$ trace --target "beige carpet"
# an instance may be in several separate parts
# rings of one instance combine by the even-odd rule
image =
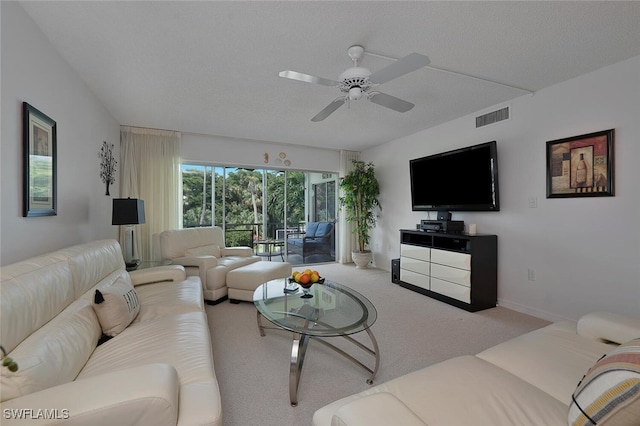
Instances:
[[[291,334],[276,330],[267,330],[266,337],[260,337],[256,323],[256,311],[252,303],[231,304],[225,302],[206,308],[211,331],[216,373],[221,391],[224,421],[226,426],[260,426],[311,425],[314,411],[337,399],[369,388],[365,381],[368,375],[364,370],[317,342],[310,341],[300,382],[297,407],[290,407],[288,382],[291,347]],[[390,282],[390,272],[375,269],[357,270],[354,265],[326,264],[313,266],[324,277],[351,287],[366,296],[377,308],[378,320],[371,328],[378,341],[381,357],[380,367],[374,385],[443,360],[463,354],[474,354],[503,341],[548,324],[543,320],[500,307],[473,313],[468,312],[411,291]],[[373,366],[373,358],[352,345],[344,347]],[[359,333],[358,338],[369,344],[366,333]],[[332,343],[343,342],[342,338],[333,338]]]

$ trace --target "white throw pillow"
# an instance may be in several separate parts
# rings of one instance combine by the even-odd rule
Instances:
[[[136,292],[131,283],[121,278],[114,282],[111,286],[95,291],[93,306],[104,334],[112,337],[123,331],[136,317],[140,310],[140,303]]]
[[[187,249],[185,252],[185,256],[199,256],[208,255],[213,256],[218,258],[221,257],[221,253],[220,246],[216,245],[206,245],[208,246],[203,246]]]

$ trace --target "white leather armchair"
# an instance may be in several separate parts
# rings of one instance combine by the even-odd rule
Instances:
[[[188,276],[196,275],[200,277],[203,286],[204,298],[209,304],[224,300],[228,293],[226,282],[226,274],[232,270],[259,261],[260,257],[254,255],[251,247],[225,247],[224,235],[222,229],[216,225],[212,227],[191,228],[163,231],[153,238],[158,242],[161,260],[184,266]]]

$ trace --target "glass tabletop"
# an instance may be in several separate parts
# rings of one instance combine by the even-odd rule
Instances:
[[[369,328],[377,320],[377,313],[374,306],[366,297],[352,289],[340,284],[326,280],[322,284],[318,283],[312,285],[309,289],[310,298],[303,298],[303,290],[301,286],[295,283],[290,283],[287,277],[270,281],[258,287],[255,291],[253,297],[254,304],[258,310],[265,318],[283,329],[312,336],[319,336],[330,337],[357,333]]]

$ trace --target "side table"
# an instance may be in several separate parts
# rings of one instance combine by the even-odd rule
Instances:
[[[162,261],[158,261],[144,260],[146,261],[142,261],[137,265],[131,266],[127,266],[126,269],[127,271],[131,271],[150,268],[160,266],[170,265],[170,262]]]
[[[284,260],[284,240],[255,240],[253,244],[256,255],[263,255],[267,256],[269,261],[271,261],[273,255],[280,255],[283,262]],[[262,245],[266,248],[266,251],[262,252],[259,251],[259,246]]]

